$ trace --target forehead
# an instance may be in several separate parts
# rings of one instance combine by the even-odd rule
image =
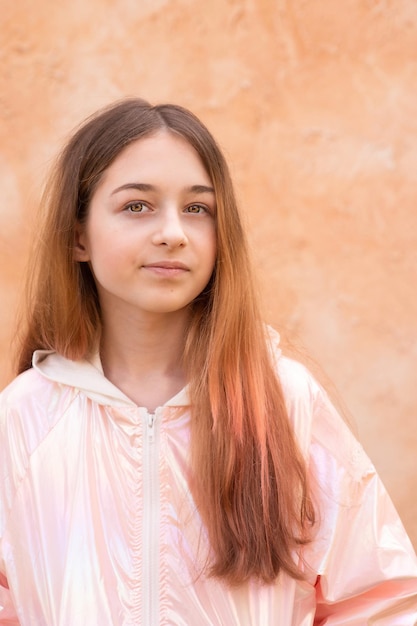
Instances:
[[[162,129],[152,134],[133,141],[123,149],[105,171],[101,182],[114,178],[125,178],[131,176],[143,178],[149,177],[154,178],[160,176],[168,177],[193,178],[197,179],[192,183],[210,184],[211,180],[198,153],[192,145],[183,137],[166,129]]]

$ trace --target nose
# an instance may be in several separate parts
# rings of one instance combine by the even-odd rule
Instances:
[[[181,215],[176,207],[166,207],[165,210],[161,210],[157,222],[157,226],[153,236],[153,243],[156,245],[164,245],[171,249],[172,249],[186,245],[187,241],[187,237],[181,219]]]

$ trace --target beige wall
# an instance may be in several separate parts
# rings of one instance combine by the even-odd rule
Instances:
[[[34,209],[49,161],[75,123],[98,107],[124,95],[141,95],[154,102],[174,101],[189,107],[202,117],[220,141],[229,157],[248,227],[270,321],[293,332],[334,383],[357,423],[360,436],[388,487],[415,544],[417,540],[417,428],[417,301],[416,297],[417,259],[417,3],[413,0],[193,0],[120,0],[24,1],[0,0],[0,195],[1,383],[10,379],[8,344],[14,324],[16,301],[32,229]]]

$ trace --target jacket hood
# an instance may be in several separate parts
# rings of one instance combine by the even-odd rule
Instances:
[[[79,361],[72,361],[52,351],[44,350],[38,350],[34,352],[32,362],[33,368],[45,378],[54,382],[78,389],[91,399],[102,405],[123,406],[135,407],[137,405],[109,380],[105,377],[98,352],[94,354],[91,359]],[[186,387],[163,405],[173,407],[190,406],[188,388]]]
[[[98,351],[88,359],[80,361],[72,361],[53,351],[47,350],[36,350],[33,355],[32,364],[34,369],[47,379],[82,391],[86,396],[102,405],[127,406],[135,407],[137,405],[109,380],[105,377]],[[278,333],[269,326],[265,326],[266,338],[269,346],[272,359],[276,365],[281,353],[279,348],[280,338]],[[162,406],[182,407],[191,405],[187,386]]]

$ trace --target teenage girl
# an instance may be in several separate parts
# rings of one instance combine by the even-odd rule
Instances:
[[[417,623],[417,564],[413,549],[371,462],[328,400],[327,395],[303,366],[281,355],[278,335],[261,323],[245,243],[227,165],[211,134],[191,112],[174,105],[152,106],[137,98],[114,104],[86,121],[74,134],[59,157],[43,202],[45,216],[33,265],[27,321],[19,355],[18,377],[0,395],[0,624],[28,626],[278,626],[346,625],[412,626]]]

